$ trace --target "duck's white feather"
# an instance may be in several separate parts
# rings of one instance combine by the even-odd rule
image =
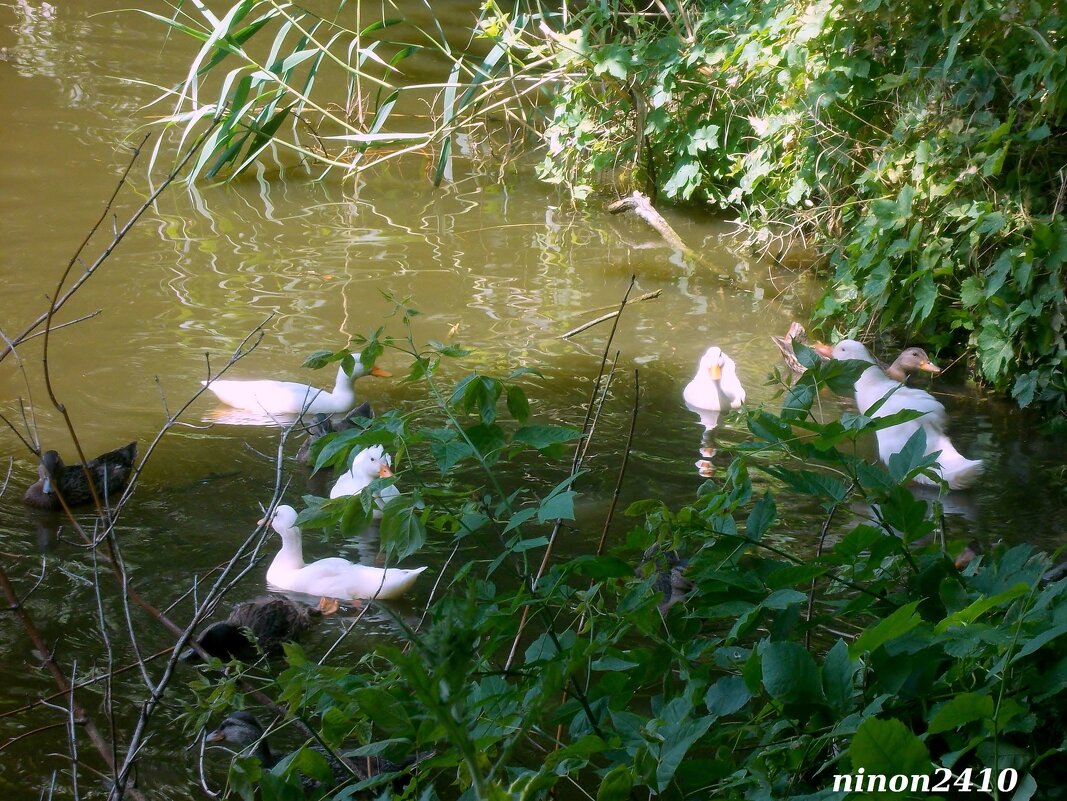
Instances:
[[[717,347],[712,345],[701,358],[696,374],[683,390],[683,397],[687,404],[699,410],[715,411],[740,408],[745,399],[745,392],[738,377],[735,362]]]
[[[201,381],[202,385],[215,394],[221,402],[231,407],[269,414],[343,414],[356,407],[356,396],[353,384],[356,379],[365,374],[357,354],[351,376],[346,372],[343,365],[339,367],[334,387],[331,391],[301,383],[272,380],[229,380]]]
[[[330,498],[334,498],[358,494],[369,485],[375,478],[391,476],[391,459],[380,444],[363,449],[357,454],[349,470],[339,476],[330,493]],[[388,485],[375,493],[376,508],[374,510],[374,517],[382,517],[382,511],[389,500],[401,494],[395,485]]]
[[[378,568],[353,563],[339,557],[327,558],[305,565],[302,552],[302,538],[300,529],[295,525],[296,513],[292,507],[283,505],[277,508],[271,522],[274,529],[282,538],[282,548],[271,563],[266,576],[268,583],[282,590],[342,599],[390,599],[400,597],[413,586],[418,576],[426,567],[412,569]]]
[[[876,432],[880,459],[887,464],[891,456],[901,451],[914,433],[922,427],[926,437],[926,454],[938,453],[936,470],[952,489],[964,489],[974,484],[984,468],[983,461],[967,459],[960,454],[946,434],[948,419],[944,406],[925,390],[905,386],[886,375],[863,345],[855,340],[842,340],[833,349],[834,359],[854,359],[872,363],[856,382],[855,391],[857,406],[864,413],[885,397],[883,404],[870,416],[877,418],[887,417],[903,410],[921,411],[924,416]],[[920,483],[935,485],[937,483],[921,474],[915,480]]]

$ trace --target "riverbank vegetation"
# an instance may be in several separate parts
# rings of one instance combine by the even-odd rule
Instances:
[[[202,43],[167,123],[189,130],[207,118],[220,120],[191,176],[238,175],[273,143],[324,169],[363,170],[403,153],[431,150],[434,181],[450,178],[459,140],[466,160],[521,149],[543,152],[539,174],[580,201],[603,189],[639,186],[673,202],[702,203],[738,217],[750,246],[780,254],[802,246],[832,282],[813,317],[842,334],[880,331],[897,343],[922,342],[940,353],[968,355],[976,380],[1014,397],[1020,406],[1038,404],[1062,423],[1067,410],[1064,267],[1067,256],[1063,121],[1067,105],[1067,51],[1061,7],[1045,0],[997,5],[971,0],[943,7],[875,0],[705,4],[671,1],[643,9],[617,2],[506,11],[493,2],[484,5],[468,52],[449,46],[440,24],[412,29],[398,16],[352,23],[343,13],[332,20],[265,0],[236,3],[220,18],[201,8],[168,23]],[[443,56],[444,71],[430,80],[405,81],[404,71],[421,50]]]
[[[384,415],[315,443],[315,464],[343,463],[350,448],[379,443],[402,456],[405,495],[387,504],[380,531],[383,551],[396,557],[414,552],[427,539],[455,543],[435,600],[397,643],[380,645],[356,663],[339,664],[287,646],[288,668],[264,688],[287,705],[287,715],[310,724],[323,744],[356,759],[384,756],[396,765],[419,755],[414,777],[392,773],[352,779],[332,798],[351,798],[365,789],[383,798],[592,798],[838,798],[834,775],[951,775],[952,789],[987,787],[996,798],[1058,797],[1063,788],[1061,718],[1067,673],[1067,582],[1050,572],[1050,558],[1027,546],[1003,547],[967,562],[937,502],[918,501],[904,485],[932,464],[919,441],[892,458],[887,471],[853,455],[857,439],[900,419],[876,420],[853,412],[825,423],[811,410],[824,386],[846,393],[865,364],[821,361],[804,349],[809,371],[784,396],[780,413],[756,408],[745,415],[747,432],[724,471],[677,505],[653,498],[629,504],[621,528],[610,505],[603,520],[579,520],[579,493],[590,478],[584,459],[599,437],[625,434],[594,430],[607,383],[593,392],[584,424],[550,425],[535,419],[525,391],[535,372],[498,377],[476,371],[454,382],[443,379],[441,363],[464,356],[460,347],[383,338],[375,344],[406,354],[412,380],[435,402],[423,415]],[[230,773],[230,789],[242,798],[298,798],[302,779],[330,775],[313,749],[303,748],[268,772],[251,756],[238,757]],[[356,534],[369,521],[374,484],[361,495],[325,503],[309,496],[300,520],[335,537]],[[822,511],[801,557],[780,537],[775,492],[797,493]],[[196,729],[245,699],[237,672],[220,682],[205,677],[195,685],[200,701],[189,713]],[[556,477],[531,483],[529,466],[554,458]],[[640,411],[637,375],[630,390],[611,388]]]

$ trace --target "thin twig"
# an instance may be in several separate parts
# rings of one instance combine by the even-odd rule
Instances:
[[[559,339],[566,339],[572,336],[607,320],[617,317],[620,312],[617,309],[610,312],[585,323],[562,334],[557,337]],[[660,297],[663,290],[656,290],[656,291],[648,293],[634,299],[631,303],[649,300]]]

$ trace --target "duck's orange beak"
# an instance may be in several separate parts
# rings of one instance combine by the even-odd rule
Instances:
[[[257,526],[262,526],[267,524],[270,522],[270,518],[264,518],[257,521]]]
[[[369,370],[369,375],[380,377],[392,377],[392,373],[376,366],[374,366]]]
[[[716,381],[720,380],[722,375],[722,368],[717,364],[713,364],[708,370],[711,380]]]
[[[927,359],[919,364],[919,369],[936,375],[942,371],[940,367]]]
[[[812,349],[821,356],[825,358],[832,358],[832,348],[829,344],[818,342],[813,342],[811,346]]]
[[[225,735],[219,730],[215,730],[206,735],[205,740],[206,742],[211,743],[221,742],[225,740]]]
[[[383,462],[379,469],[378,477],[385,478],[392,477],[393,473],[389,466]]]

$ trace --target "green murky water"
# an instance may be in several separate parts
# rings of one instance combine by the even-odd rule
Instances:
[[[454,338],[477,351],[467,364],[504,372],[523,365],[539,368],[547,378],[530,386],[535,416],[578,425],[609,326],[601,325],[568,341],[558,335],[618,303],[632,274],[639,293],[661,290],[661,297],[629,308],[615,340],[621,371],[597,431],[577,529],[565,549],[580,553],[595,539],[619,463],[632,400],[632,369],[638,368],[644,393],[624,496],[686,501],[702,481],[695,468],[703,430],[679,397],[705,347],[717,343],[736,359],[752,405],[773,400],[765,377],[780,361],[767,334],[785,331],[791,319],[803,317],[821,289],[812,277],[731,253],[723,224],[697,214],[673,210],[667,218],[703,257],[700,266],[682,262],[635,219],[610,217],[599,203],[576,212],[526,171],[504,177],[459,169],[454,186],[433,190],[424,158],[413,157],[353,186],[338,179],[315,184],[301,170],[264,167],[234,186],[171,187],[56,321],[92,318],[53,332],[49,357],[53,385],[87,451],[97,453],[137,438],[144,450],[172,411],[194,394],[209,362],[217,367],[256,326],[264,324],[264,340],[231,374],[329,383],[329,376],[299,369],[304,356],[317,349],[341,347],[385,322],[391,334],[404,333],[382,292],[399,296],[421,311],[413,331],[418,340]],[[13,336],[43,310],[67,261],[99,213],[127,157],[122,145],[154,113],[141,107],[155,92],[119,78],[156,75],[161,84],[177,77],[182,63],[176,45],[161,50],[158,26],[133,14],[92,14],[81,5],[18,1],[0,7],[0,86],[4,100],[5,157],[0,163],[0,235],[2,239],[0,329]],[[156,449],[118,528],[128,568],[140,593],[182,625],[189,617],[187,590],[225,560],[252,529],[274,486],[277,430],[212,422],[214,404],[201,398]],[[950,498],[948,525],[952,536],[1056,546],[1063,542],[1062,443],[1039,436],[1032,418],[964,387],[959,366],[939,379],[961,452],[989,463],[979,488]],[[68,677],[88,678],[105,667],[89,553],[68,524],[27,510],[19,498],[35,477],[36,459],[7,426],[0,428],[0,467],[7,480],[0,502],[0,550],[7,575]],[[58,797],[69,797],[69,765],[62,713],[47,707],[14,711],[56,690],[21,622],[8,613],[0,625],[0,793],[9,798],[37,797],[55,777]],[[0,364],[0,412],[19,427],[23,407],[43,445],[71,454],[70,437],[43,384],[42,339],[37,337]],[[190,736],[160,725],[141,763],[138,783],[159,798],[188,798],[198,783]],[[369,378],[357,386],[376,408],[415,411],[427,403],[416,386]],[[783,539],[802,553],[817,533],[818,509],[779,497]],[[107,581],[104,603],[119,665],[131,662],[121,602]],[[174,642],[166,630],[134,607],[130,620],[143,653],[156,653]],[[132,670],[115,685],[118,729],[126,728],[145,690]],[[341,648],[362,650],[392,631],[388,615],[365,616]],[[322,653],[352,618],[341,616],[323,622],[306,644],[310,653]],[[149,190],[139,165],[115,211],[123,219]],[[290,502],[307,491],[307,471],[287,461],[282,468]],[[473,5],[455,2],[433,8],[460,30],[475,16]],[[449,544],[433,542],[414,561],[441,570]],[[426,580],[398,611],[416,617],[433,584]],[[231,595],[236,599],[263,591],[262,564]],[[179,681],[158,720],[173,721],[185,693]],[[80,701],[103,723],[99,693],[82,691]],[[555,484],[563,467],[532,467],[534,479]],[[83,789],[100,787],[87,766],[79,772]],[[87,742],[80,742],[85,765],[100,766]],[[734,418],[717,435],[727,441],[738,436]],[[220,757],[208,773],[216,786],[224,771]],[[338,547],[318,545],[316,556]]]

